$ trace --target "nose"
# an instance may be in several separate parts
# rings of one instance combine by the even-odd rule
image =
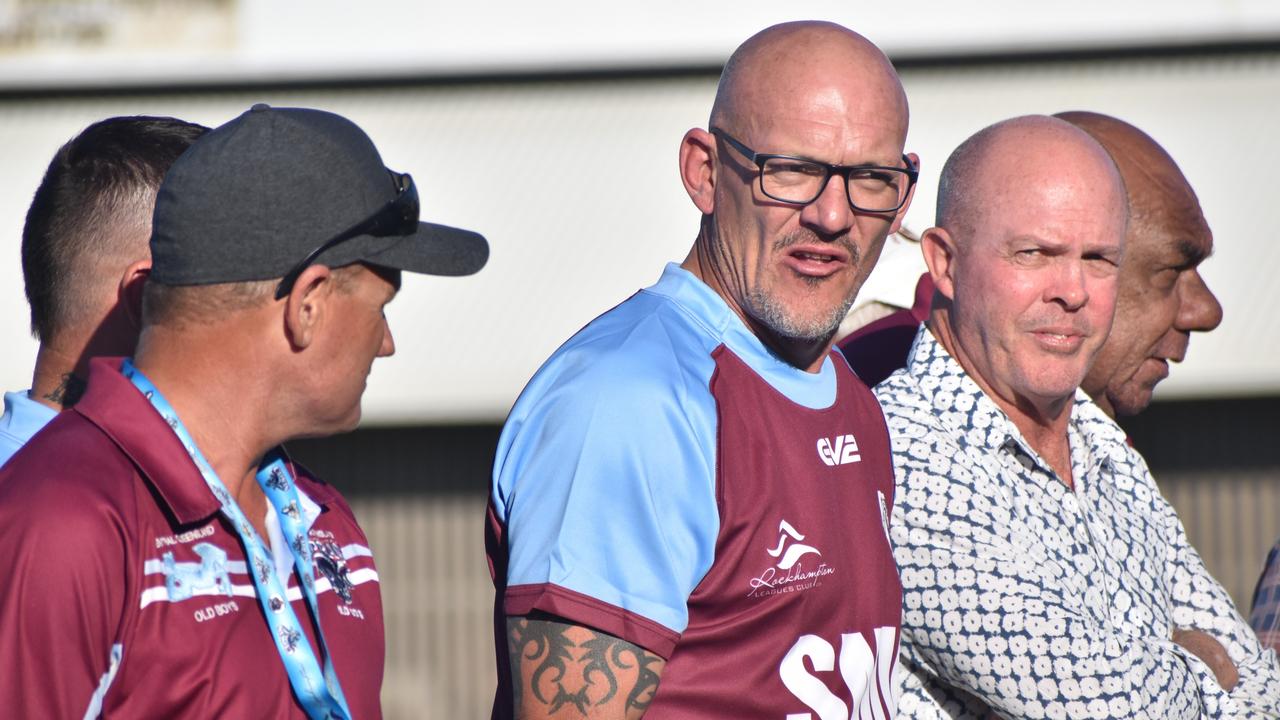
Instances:
[[[384,315],[383,320],[383,336],[381,345],[378,353],[378,357],[389,357],[395,353],[395,344],[392,333],[390,329],[389,324]]]
[[[1083,266],[1084,260],[1072,259],[1062,257],[1057,265],[1057,271],[1053,275],[1053,279],[1048,289],[1046,301],[1061,303],[1066,310],[1077,310],[1085,305],[1089,298],[1089,294],[1086,279],[1086,271]]]
[[[825,236],[836,236],[846,234],[853,224],[853,211],[849,203],[844,178],[834,173],[828,180],[818,197],[802,209],[800,218],[801,223]]]
[[[1179,312],[1175,320],[1175,327],[1186,332],[1198,331],[1203,332],[1212,330],[1219,325],[1223,317],[1223,310],[1218,300],[1197,271],[1193,269],[1184,274],[1180,279],[1178,292],[1180,296]]]

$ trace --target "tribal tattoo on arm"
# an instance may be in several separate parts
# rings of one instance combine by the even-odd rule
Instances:
[[[507,618],[507,636],[513,689],[514,715],[518,720],[531,720],[543,718],[640,719],[654,697],[666,660],[625,640],[544,614]]]

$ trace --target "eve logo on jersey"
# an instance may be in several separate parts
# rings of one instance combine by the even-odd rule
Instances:
[[[833,439],[819,438],[817,442],[817,451],[820,458],[827,466],[835,466],[858,462],[861,460],[856,440],[852,434],[839,435]]]
[[[779,670],[782,682],[793,695],[813,712],[787,713],[786,720],[813,720],[815,714],[819,720],[840,720],[863,719],[886,720],[895,716],[896,700],[891,686],[893,669],[897,659],[896,645],[898,629],[892,626],[876,627],[873,633],[875,648],[871,647],[862,633],[846,633],[841,635],[838,668],[840,676],[849,693],[852,707],[830,690],[816,674],[833,672],[837,666],[836,652],[831,643],[817,635],[809,634],[799,637],[780,663]],[[812,674],[806,665],[806,660],[813,669]]]

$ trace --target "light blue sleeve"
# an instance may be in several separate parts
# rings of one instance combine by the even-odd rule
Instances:
[[[658,623],[679,634],[687,625],[687,599],[712,564],[719,522],[715,491],[715,406],[708,387],[714,365],[703,337],[670,321],[653,318],[626,327],[622,337],[585,331],[556,353],[530,383],[515,406],[500,439],[494,473],[493,503],[505,530],[509,551],[507,586],[553,584]]]

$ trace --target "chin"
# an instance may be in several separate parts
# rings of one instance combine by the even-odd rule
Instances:
[[[1115,394],[1107,393],[1112,407],[1117,416],[1133,416],[1141,413],[1149,406],[1153,398],[1154,387],[1130,391],[1121,390]]]

